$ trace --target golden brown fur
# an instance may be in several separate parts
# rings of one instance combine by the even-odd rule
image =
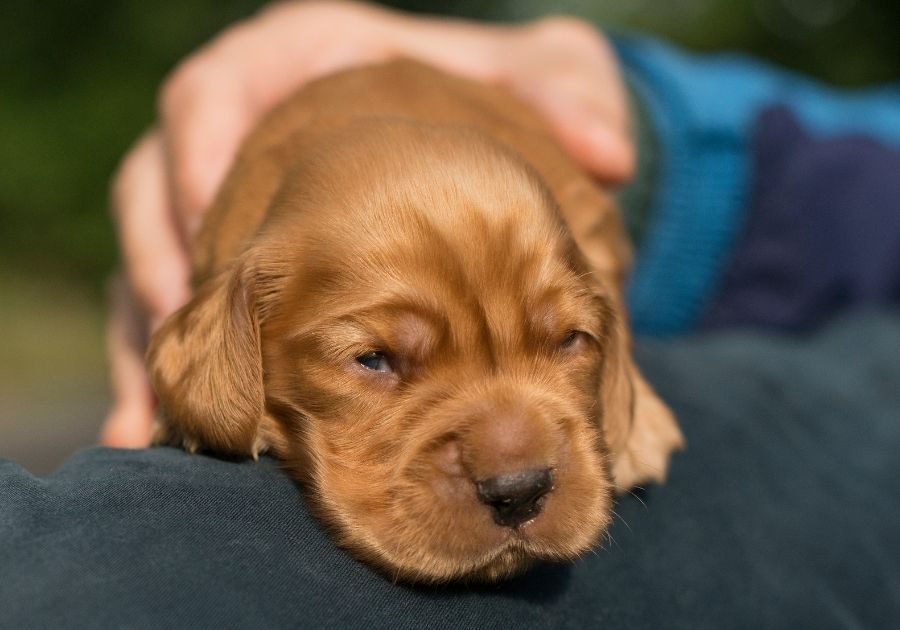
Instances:
[[[518,571],[533,559],[569,559],[591,547],[610,522],[613,490],[664,477],[670,452],[683,443],[677,424],[632,363],[620,290],[629,262],[629,248],[613,203],[553,142],[541,120],[501,89],[473,84],[408,60],[339,73],[309,85],[272,113],[246,141],[195,245],[195,297],[153,337],[148,362],[164,412],[157,441],[242,455],[271,450],[310,488],[315,506],[341,542],[356,554],[405,579],[435,581],[466,577],[496,579]],[[531,469],[550,469],[554,488],[534,505],[538,515],[514,527],[497,524],[476,483]],[[384,352],[386,362],[369,369],[357,360],[376,350]]]

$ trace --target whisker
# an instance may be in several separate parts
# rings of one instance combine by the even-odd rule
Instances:
[[[607,536],[612,544],[614,544],[617,548],[621,549],[620,545],[618,543],[615,539],[610,532],[607,532]]]
[[[629,530],[629,531],[633,533],[632,529],[626,520],[619,514],[614,510],[612,510],[613,515],[621,520]]]
[[[645,509],[649,511],[647,504],[642,500],[638,494],[631,490],[629,490],[628,493],[640,502]],[[636,485],[635,489],[642,490],[646,490],[642,487]]]

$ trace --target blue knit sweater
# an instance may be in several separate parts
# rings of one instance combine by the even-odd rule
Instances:
[[[695,330],[705,308],[716,294],[726,260],[745,219],[751,176],[750,147],[754,124],[761,110],[778,103],[788,106],[806,126],[822,134],[854,132],[870,134],[889,144],[900,145],[900,84],[865,90],[839,90],[744,56],[735,54],[695,55],[647,38],[620,34],[613,40],[629,81],[648,111],[657,138],[656,179],[651,219],[638,250],[638,257],[628,296],[634,329],[640,334],[671,335]]]

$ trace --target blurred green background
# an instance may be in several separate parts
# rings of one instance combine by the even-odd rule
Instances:
[[[104,282],[116,263],[116,246],[107,211],[107,188],[111,174],[132,140],[153,121],[157,87],[176,62],[230,23],[255,12],[263,3],[251,0],[186,0],[158,3],[135,0],[4,0],[0,5],[0,325],[5,334],[0,349],[0,457],[10,458],[41,474],[50,471],[73,449],[93,443],[106,406],[103,324]],[[453,2],[400,1],[388,4],[408,10],[492,20],[522,20],[554,12],[579,15],[607,27],[647,30],[696,50],[742,50],[840,85],[855,86],[898,79],[900,71],[900,2],[893,0],[566,0],[554,3],[535,0],[480,1],[460,0]]]

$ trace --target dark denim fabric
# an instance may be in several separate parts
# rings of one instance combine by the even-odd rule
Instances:
[[[51,477],[37,479],[11,462],[0,463],[0,628],[130,627],[137,628],[309,627],[314,628],[889,628],[900,624],[900,313],[848,316],[813,336],[797,338],[732,333],[639,345],[639,358],[649,377],[678,412],[690,446],[674,460],[669,483],[621,499],[609,542],[574,565],[542,565],[519,579],[498,585],[427,588],[397,585],[337,549],[308,512],[298,490],[272,460],[232,462],[161,448],[132,452],[96,448],[79,453]]]
[[[701,323],[704,328],[755,326],[799,331],[818,324],[843,308],[868,304],[900,303],[900,152],[870,136],[845,134],[821,136],[806,130],[787,107],[775,106],[763,111],[757,121],[753,144],[753,188],[744,227],[716,297]]]

